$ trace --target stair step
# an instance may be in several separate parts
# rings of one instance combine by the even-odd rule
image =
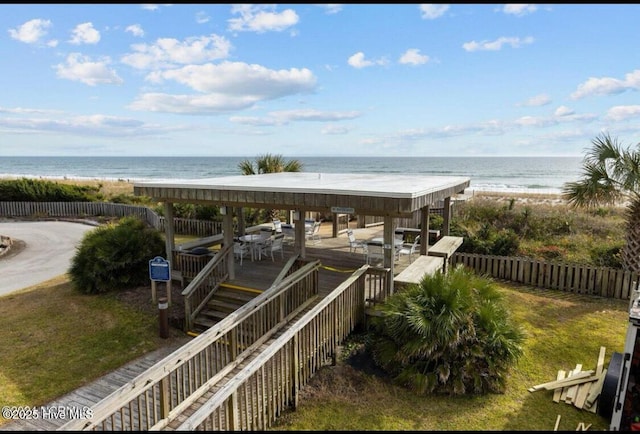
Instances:
[[[230,312],[226,312],[218,310],[212,309],[204,309],[201,311],[201,315],[212,318],[218,318],[219,320],[223,319],[228,316]],[[199,315],[198,318],[200,317]]]
[[[217,299],[225,298],[223,299],[238,300],[243,304],[255,298],[259,294],[255,293],[251,293],[246,291],[229,288],[221,287],[216,291],[215,295]]]
[[[196,330],[198,331],[202,331],[206,330],[210,328],[218,322],[207,317],[200,315],[194,321],[194,325],[200,326],[203,330]]]
[[[224,310],[235,311],[245,304],[241,302],[234,302],[218,299],[215,294],[212,299],[208,303],[208,307],[220,310]]]

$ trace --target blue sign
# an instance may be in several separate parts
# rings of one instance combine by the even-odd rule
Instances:
[[[170,281],[170,266],[168,261],[161,257],[158,256],[153,259],[149,261],[149,271],[150,279],[154,281]]]

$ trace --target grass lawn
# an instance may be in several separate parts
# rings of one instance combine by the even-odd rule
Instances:
[[[505,394],[469,397],[418,396],[366,370],[353,368],[352,359],[344,356],[338,366],[327,366],[318,371],[302,392],[297,411],[284,411],[274,429],[280,430],[553,430],[557,415],[561,415],[560,430],[575,430],[579,423],[592,424],[590,430],[607,430],[609,422],[598,415],[580,410],[568,404],[552,402],[552,391],[527,392],[529,387],[555,379],[558,369],[570,370],[581,362],[584,370],[595,369],[601,345],[606,347],[605,367],[609,362],[613,351],[622,352],[628,320],[628,302],[499,284],[514,318],[526,331],[524,354],[509,377]],[[158,336],[157,317],[121,301],[112,295],[89,296],[75,292],[64,275],[49,282],[0,298],[0,326],[4,332],[0,337],[0,404],[13,406],[45,404],[152,350],[169,343]],[[345,345],[355,355],[356,340]]]
[[[528,392],[529,387],[556,379],[557,370],[571,370],[579,363],[583,364],[583,370],[595,369],[601,345],[606,347],[605,366],[606,368],[614,351],[622,353],[628,321],[628,302],[567,294],[556,291],[500,285],[514,318],[526,331],[524,354],[511,374],[504,394],[462,397],[418,396],[380,376],[353,368],[347,357],[335,366],[323,367],[307,384],[301,396],[299,407],[294,411],[285,411],[274,428],[278,430],[466,430],[523,430],[554,430],[557,416],[561,415],[559,430],[575,431],[579,423],[592,424],[589,430],[608,430],[609,421],[599,415],[581,410],[571,405],[552,401],[553,391]]]
[[[3,332],[0,337],[0,405],[5,406],[31,406],[45,404],[99,377],[148,352],[168,344],[172,339],[160,339],[157,315],[142,312],[118,300],[112,295],[91,296],[78,293],[73,289],[66,276],[60,277],[21,291],[0,297],[0,327]],[[0,424],[7,422],[0,419]]]

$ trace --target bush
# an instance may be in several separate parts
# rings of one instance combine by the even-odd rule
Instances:
[[[622,246],[594,246],[590,251],[590,256],[593,263],[598,266],[617,268],[622,268]]]
[[[116,224],[99,227],[85,234],[77,251],[72,260],[69,272],[71,280],[75,288],[87,294],[104,293],[112,290],[123,289],[145,284],[149,282],[148,264],[151,259],[164,253],[164,241],[159,231],[148,227],[140,219],[133,217],[125,217]]]
[[[438,272],[433,275],[426,275],[421,282],[391,296],[378,308],[383,316],[373,317],[368,346],[375,362],[393,377],[395,382],[411,389],[420,394],[436,393],[454,395],[496,393],[504,392],[508,372],[522,354],[523,331],[511,323],[508,313],[502,302],[502,297],[489,278],[479,276],[463,266],[458,266],[446,274]]]
[[[50,181],[25,178],[14,180],[0,180],[0,200],[5,201],[57,202],[85,201],[92,201],[101,200],[102,196],[99,192],[99,188],[90,186],[60,184]]]

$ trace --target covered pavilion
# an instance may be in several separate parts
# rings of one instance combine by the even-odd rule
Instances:
[[[463,192],[470,184],[469,177],[434,176],[403,174],[340,173],[281,172],[265,174],[244,175],[199,179],[145,181],[134,183],[134,195],[147,196],[164,204],[167,258],[171,258],[174,247],[173,203],[207,204],[219,206],[223,216],[224,244],[233,244],[233,208],[251,207],[255,208],[290,210],[295,228],[294,252],[305,258],[305,232],[304,217],[307,212],[318,212],[338,214],[351,214],[383,217],[384,266],[393,272],[394,218],[411,218],[419,211],[421,239],[428,240],[428,219],[430,207],[440,201],[444,201],[443,214],[444,219],[443,234],[448,236],[452,196]],[[427,243],[421,243],[420,254],[426,256],[428,247]],[[234,277],[233,263],[230,263],[229,276]],[[240,222],[240,232],[244,232],[244,225]]]

